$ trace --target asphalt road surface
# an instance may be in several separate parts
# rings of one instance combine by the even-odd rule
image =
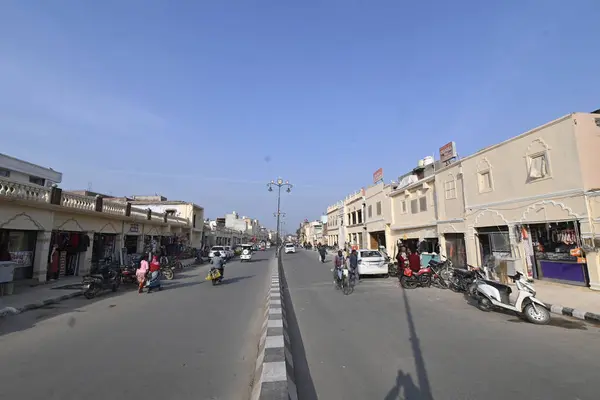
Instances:
[[[300,400],[319,399],[393,400],[397,399],[420,400],[495,400],[518,399],[595,400],[599,398],[600,328],[575,320],[553,316],[552,326],[538,326],[522,321],[515,316],[496,312],[485,313],[470,305],[462,295],[446,290],[427,288],[403,291],[395,278],[366,278],[356,286],[354,293],[346,296],[332,286],[331,260],[322,265],[318,260],[316,251],[301,251],[283,256],[285,276],[290,293],[299,332],[292,332],[293,353]]]
[[[0,399],[56,400],[137,399],[157,400],[216,399],[229,400],[248,399],[256,360],[260,318],[269,284],[274,251],[256,252],[252,263],[233,261],[226,265],[224,283],[215,287],[204,279],[209,265],[189,268],[180,273],[171,281],[163,281],[164,289],[160,292],[137,294],[136,290],[121,290],[113,295],[109,293],[90,301],[81,297],[42,309],[32,311],[0,321]]]

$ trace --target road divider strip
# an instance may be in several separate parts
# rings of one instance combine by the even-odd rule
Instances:
[[[293,364],[290,350],[291,346],[290,338],[286,331],[287,327],[285,304],[282,300],[282,288],[278,270],[278,258],[274,258],[269,290],[266,297],[262,328],[258,346],[258,353],[251,396],[251,400],[297,400],[296,388],[293,379]]]

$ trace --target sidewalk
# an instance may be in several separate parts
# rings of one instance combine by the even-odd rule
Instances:
[[[0,297],[0,317],[15,315],[25,311],[38,308],[81,295],[81,287],[82,277],[76,276],[74,277],[64,277],[58,280],[35,286],[31,286],[15,285],[14,294]]]
[[[0,318],[19,314],[26,311],[38,308],[82,295],[82,276],[71,276],[69,277],[64,277],[58,280],[34,286],[30,285],[15,285],[14,294],[0,297]],[[195,264],[195,258],[180,260],[185,267]]]
[[[537,293],[536,297],[546,303],[551,305],[551,311],[557,314],[564,315],[597,323],[600,323],[600,292],[593,291],[588,288],[556,283],[537,280],[533,284]]]

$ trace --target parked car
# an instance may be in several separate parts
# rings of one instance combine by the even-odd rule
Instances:
[[[388,263],[384,255],[378,250],[362,249],[357,250],[358,256],[358,271],[360,275],[384,275],[389,276],[389,270]]]
[[[284,247],[285,254],[291,253],[295,253],[296,251],[296,247],[294,243],[286,243]]]

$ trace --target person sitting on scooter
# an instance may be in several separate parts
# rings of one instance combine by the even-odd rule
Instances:
[[[225,259],[221,257],[221,253],[219,251],[215,251],[214,253],[214,257],[212,259],[212,263],[214,267],[218,269],[220,273],[222,278],[224,274],[224,269]]]

